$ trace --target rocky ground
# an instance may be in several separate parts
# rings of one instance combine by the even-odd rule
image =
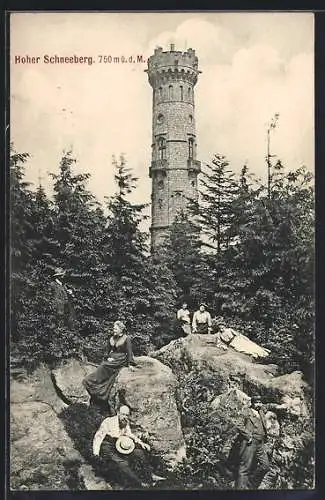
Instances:
[[[132,408],[132,425],[139,434],[146,433],[146,438],[152,445],[153,453],[166,467],[166,471],[175,471],[193,452],[193,440],[201,439],[195,426],[199,415],[198,407],[214,422],[216,435],[220,421],[218,448],[221,457],[227,456],[236,433],[235,423],[241,416],[251,394],[260,394],[266,402],[274,402],[283,406],[280,412],[269,412],[268,419],[272,439],[269,444],[273,458],[271,474],[265,480],[264,488],[295,488],[298,484],[292,464],[296,462],[298,467],[301,455],[313,438],[313,418],[308,395],[310,390],[299,372],[278,376],[278,366],[259,362],[251,356],[238,352],[230,347],[226,351],[220,348],[214,335],[191,335],[186,338],[176,340],[147,356],[136,358],[137,367],[133,369],[122,368],[113,390],[113,399],[118,405],[118,396],[122,390],[128,403]],[[88,397],[81,383],[82,378],[94,369],[93,365],[71,360],[58,367],[52,372],[44,365],[31,375],[21,374],[19,379],[11,380],[11,488],[34,490],[83,490],[115,489],[114,484],[91,459],[91,439],[100,421],[100,415],[88,420],[91,411],[87,406]],[[279,469],[284,480],[278,483]]]

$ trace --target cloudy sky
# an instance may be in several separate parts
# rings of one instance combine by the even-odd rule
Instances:
[[[280,114],[278,125],[272,133],[272,151],[291,169],[305,164],[310,170],[314,169],[314,124],[313,13],[188,13],[16,13],[11,16],[11,138],[19,152],[29,152],[31,156],[26,178],[37,185],[39,174],[48,185],[47,172],[56,172],[63,150],[71,147],[78,161],[76,171],[91,173],[90,188],[99,200],[114,192],[112,155],[125,154],[129,165],[139,178],[139,188],[133,199],[149,203],[151,186],[148,171],[150,162],[152,91],[144,71],[146,64],[101,64],[98,56],[128,57],[142,54],[149,58],[157,45],[167,49],[172,42],[178,50],[194,47],[198,56],[201,73],[196,88],[196,111],[198,158],[208,163],[216,152],[228,157],[234,171],[238,171],[245,162],[260,177],[265,177],[266,127],[275,112]],[[93,56],[97,62],[92,65],[51,65],[42,63],[45,54],[63,56]],[[41,56],[40,64],[15,64],[15,56]]]

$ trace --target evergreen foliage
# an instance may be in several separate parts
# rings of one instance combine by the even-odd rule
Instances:
[[[175,222],[171,230],[168,253],[169,263],[181,291],[185,293],[184,279],[190,276],[190,303],[197,305],[201,301],[206,301],[214,318],[222,316],[225,321],[265,347],[271,350],[270,360],[280,365],[283,372],[301,369],[311,383],[313,379],[314,345],[314,193],[311,174],[303,167],[293,172],[286,172],[280,161],[274,166],[270,198],[266,186],[255,179],[245,165],[238,177],[232,173],[224,157],[216,156],[203,179],[203,189],[198,203],[192,203],[190,207],[191,226],[184,220]],[[196,239],[198,222],[201,228],[202,249],[190,243]]]
[[[165,245],[158,255],[148,255],[148,235],[141,230],[144,205],[132,203],[129,198],[138,183],[122,156],[112,162],[115,170],[116,193],[107,199],[104,208],[87,189],[88,174],[74,174],[75,161],[71,151],[64,153],[57,174],[52,174],[54,197],[51,201],[40,185],[35,193],[24,179],[24,168],[29,157],[27,153],[19,154],[12,149],[10,166],[11,180],[11,263],[12,349],[26,361],[56,360],[73,355],[85,355],[97,363],[105,356],[108,333],[114,319],[124,320],[133,339],[135,354],[146,353],[154,346],[161,346],[177,336],[173,326],[176,308],[185,299],[192,310],[202,301],[206,301],[213,316],[220,316],[254,340],[269,348],[284,371],[300,369],[312,380],[314,352],[313,316],[314,304],[314,193],[311,176],[304,167],[287,173],[280,161],[274,166],[270,197],[266,186],[256,180],[245,165],[239,175],[235,175],[224,157],[216,154],[203,177],[199,201],[192,204],[190,214],[181,212],[174,222]],[[51,298],[52,271],[58,265],[66,271],[66,283],[73,291],[72,303],[76,318],[74,329],[58,324]]]
[[[118,319],[125,321],[136,355],[148,353],[152,348],[163,346],[178,335],[173,327],[176,309],[183,300],[187,301],[192,311],[204,300],[215,319],[222,317],[225,322],[271,350],[268,362],[275,362],[283,371],[302,370],[310,384],[313,384],[314,339],[314,189],[311,176],[304,167],[288,173],[279,161],[274,167],[270,194],[266,186],[256,180],[245,165],[239,175],[233,174],[225,157],[216,154],[203,177],[199,201],[190,204],[190,213],[181,212],[172,225],[165,244],[158,254],[150,255],[148,251],[148,235],[141,230],[144,205],[130,202],[130,196],[138,184],[123,156],[113,161],[117,191],[103,207],[87,189],[88,174],[74,174],[75,160],[71,151],[64,153],[57,174],[52,174],[54,195],[51,200],[40,185],[34,192],[25,180],[25,167],[30,160],[28,153],[17,153],[12,146],[10,163],[11,199],[11,359],[31,369],[41,362],[53,365],[65,358],[85,356],[89,361],[99,363],[106,357],[108,336],[113,322]],[[214,421],[212,425],[204,389],[214,382],[206,377],[198,380],[195,373],[187,385],[190,404],[183,416],[184,423],[192,428],[188,450],[189,462],[177,472],[176,484],[200,488],[227,488],[227,483],[215,468],[216,457],[220,455],[225,435],[232,431],[227,422]],[[58,266],[65,269],[65,282],[74,293],[71,299],[75,317],[73,328],[59,319],[53,297],[53,271]],[[297,461],[287,473],[297,487],[313,486],[312,440],[306,438],[306,449],[297,453]],[[89,446],[89,433],[94,427],[91,421],[81,447]]]
[[[154,345],[161,345],[166,332],[170,332],[175,308],[175,284],[171,271],[159,261],[155,261],[147,252],[147,235],[140,230],[144,205],[132,204],[128,199],[138,181],[127,168],[123,157],[113,161],[117,191],[115,195],[107,199],[107,208],[101,206],[87,189],[88,174],[74,174],[73,167],[76,162],[70,150],[63,154],[58,174],[51,174],[54,181],[54,201],[47,198],[41,185],[34,193],[24,181],[24,163],[28,158],[27,154],[19,155],[13,151],[11,163],[12,188],[12,297],[11,348],[12,356],[19,362],[33,367],[41,360],[51,364],[64,358],[85,356],[94,362],[100,362],[106,356],[109,331],[116,318],[125,321],[132,339],[135,354],[144,354]],[[59,265],[66,273],[64,281],[73,292],[71,300],[75,319],[72,326],[62,323],[58,317],[51,287],[54,269]]]

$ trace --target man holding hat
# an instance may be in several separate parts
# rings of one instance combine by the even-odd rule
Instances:
[[[199,310],[194,313],[192,321],[192,329],[193,333],[205,334],[210,333],[211,333],[212,329],[212,322],[210,313],[206,310],[206,305],[202,302],[199,307]]]
[[[124,479],[133,487],[147,487],[152,483],[166,479],[152,473],[144,451],[150,451],[150,446],[132,433],[129,423],[129,418],[130,410],[128,406],[124,405],[120,407],[116,416],[105,418],[95,434],[93,441],[93,453],[95,457],[101,454],[105,461],[108,460],[114,463]],[[136,462],[143,464],[141,468],[144,481],[141,480],[138,475],[132,469]]]

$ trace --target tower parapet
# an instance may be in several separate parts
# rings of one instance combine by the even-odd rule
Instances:
[[[202,72],[198,70],[198,58],[195,54],[195,50],[190,48],[185,52],[175,51],[173,45],[171,45],[171,50],[165,53],[161,47],[156,48],[153,55],[148,60],[148,68],[146,71],[148,74],[149,82],[153,88],[158,84],[162,83],[166,80],[174,80],[181,79],[189,82],[193,85],[197,83],[198,74]]]
[[[152,153],[152,159],[149,174],[152,180],[152,212],[151,239],[153,251],[158,247],[176,215],[181,209],[185,209],[189,199],[197,199],[197,176],[200,171],[200,163],[197,159],[197,151],[194,108],[194,87],[201,72],[198,68],[198,59],[194,50],[190,48],[186,52],[177,51],[172,44],[169,51],[165,51],[160,47],[156,48],[153,55],[148,59],[148,67],[147,71],[149,82],[153,89]]]

